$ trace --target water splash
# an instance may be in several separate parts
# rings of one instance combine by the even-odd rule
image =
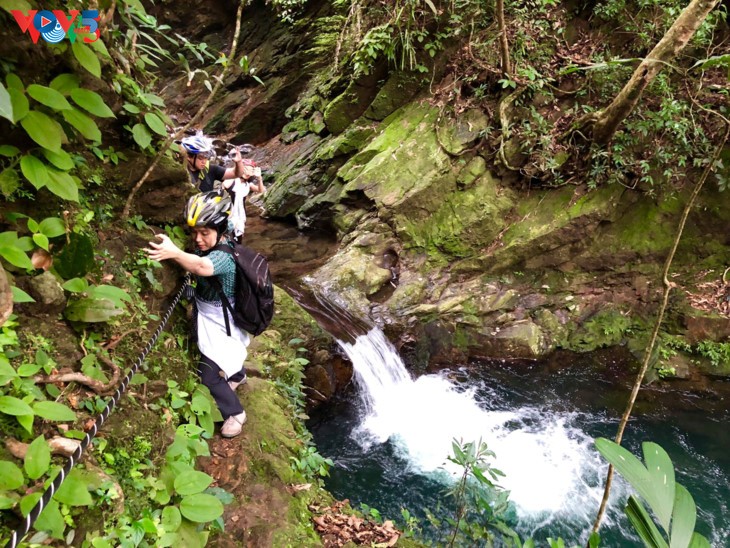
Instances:
[[[452,440],[474,441],[483,440],[496,454],[494,466],[506,474],[499,484],[511,492],[510,498],[516,505],[521,524],[530,534],[550,523],[573,524],[572,530],[585,530],[590,526],[602,494],[602,481],[607,467],[593,448],[593,439],[576,426],[578,414],[554,412],[527,406],[508,411],[500,410],[486,398],[479,398],[474,387],[466,389],[460,388],[442,375],[426,375],[413,380],[395,350],[379,329],[373,329],[368,334],[357,337],[354,343],[339,342],[352,362],[363,410],[360,424],[352,435],[364,448],[391,440],[396,450],[415,472],[445,478],[460,471],[446,459],[452,452]],[[614,491],[613,498],[625,497],[625,485]]]

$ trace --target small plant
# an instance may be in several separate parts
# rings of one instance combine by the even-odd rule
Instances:
[[[312,446],[308,446],[301,449],[298,457],[289,457],[292,461],[292,468],[301,473],[308,478],[312,478],[325,477],[329,475],[329,468],[334,465],[332,460],[324,457],[318,453],[316,448]]]

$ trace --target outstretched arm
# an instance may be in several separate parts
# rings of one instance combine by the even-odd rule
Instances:
[[[185,252],[177,247],[170,239],[167,235],[157,233],[156,237],[161,243],[149,242],[150,248],[144,248],[150,259],[160,261],[170,259],[176,262],[182,267],[193,274],[200,276],[212,276],[214,273],[214,267],[212,261],[206,257],[202,257],[189,253]]]

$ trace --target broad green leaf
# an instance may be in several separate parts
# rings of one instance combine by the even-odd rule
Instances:
[[[138,114],[141,112],[139,108],[135,105],[130,103],[125,103],[123,106],[124,110],[125,110],[132,114]]]
[[[49,533],[51,537],[58,539],[63,539],[66,525],[63,516],[60,512],[58,502],[51,500],[38,517],[34,525],[34,529],[38,531],[45,531]]]
[[[696,521],[696,505],[690,493],[682,485],[677,484],[673,511],[672,516],[672,524],[670,540],[670,548],[684,548],[690,545]]]
[[[83,109],[98,117],[115,117],[114,113],[111,110],[105,103],[102,97],[97,93],[87,89],[81,88],[76,88],[70,92],[72,100]]]
[[[21,170],[25,178],[37,189],[39,189],[47,185],[49,180],[47,168],[41,160],[31,154],[27,154],[21,158],[20,164]]]
[[[12,101],[10,95],[4,85],[0,82],[0,115],[8,120],[14,124],[13,108]]]
[[[86,279],[77,277],[69,280],[62,285],[62,288],[68,291],[73,293],[77,293],[85,291],[88,289],[89,285]]]
[[[33,110],[28,113],[20,122],[22,126],[30,137],[37,143],[43,147],[55,151],[59,152],[65,136],[61,127],[57,122],[41,112]]]
[[[155,106],[162,107],[166,106],[165,105],[164,100],[160,97],[154,94],[150,93],[145,93],[141,95],[151,104]]]
[[[635,530],[647,547],[656,548],[668,548],[667,544],[650,516],[639,499],[631,495],[628,500],[625,512]]]
[[[11,99],[12,105],[12,112],[13,118],[12,122],[16,123],[24,118],[29,112],[29,102],[23,91],[15,88],[10,88],[7,90]]]
[[[14,157],[20,153],[20,149],[14,146],[10,145],[0,145],[0,156],[10,157]]]
[[[108,285],[102,285],[91,288],[89,291],[89,296],[98,299],[108,299],[114,302],[117,307],[122,307],[124,302],[131,302],[131,298],[127,292],[120,288]]]
[[[48,170],[49,179],[47,187],[52,193],[64,199],[76,202],[78,202],[78,187],[75,181],[67,172],[59,171],[50,167]]]
[[[25,269],[33,269],[32,263],[26,253],[14,246],[4,246],[0,245],[0,256],[14,266]]]
[[[35,415],[29,414],[31,415],[19,415],[15,418],[21,426],[30,434],[34,433],[33,432],[33,427]]]
[[[80,86],[80,80],[77,75],[70,73],[65,73],[57,76],[50,82],[49,87],[66,96],[69,95],[70,91]]]
[[[14,73],[9,73],[6,77],[6,82],[8,90],[13,89],[20,90],[18,91],[24,92],[25,88],[21,79]]]
[[[49,469],[51,458],[51,453],[50,448],[44,436],[40,435],[28,446],[28,450],[25,457],[24,466],[27,476],[31,479],[36,480],[45,474]]]
[[[4,396],[0,396],[0,412],[10,415],[16,416],[23,415],[33,415],[33,411],[29,405],[23,401],[12,396],[2,395]]]
[[[17,504],[20,497],[17,493],[12,493],[3,492],[5,493],[0,492],[0,510],[7,510],[13,508]]]
[[[724,55],[715,56],[697,61],[691,68],[695,68],[699,67],[703,70],[719,66],[724,67],[730,67],[730,54],[722,54]]]
[[[13,195],[20,185],[20,179],[16,170],[12,168],[8,168],[0,172],[0,192],[7,197]]]
[[[180,510],[183,516],[189,520],[198,523],[203,523],[215,520],[223,514],[223,505],[216,497],[206,494],[194,494],[183,498],[180,504]]]
[[[657,444],[652,442],[644,442],[642,446],[646,465],[651,483],[650,495],[644,498],[656,515],[667,534],[670,530],[670,524],[675,497],[675,476],[673,464],[665,450]]]
[[[75,412],[65,405],[57,402],[49,401],[40,401],[34,403],[32,407],[35,414],[47,420],[56,421],[75,421],[77,417]]]
[[[604,438],[598,438],[595,442],[596,448],[607,461],[613,465],[616,469],[647,502],[651,505],[650,501],[654,498],[652,489],[651,480],[649,473],[639,459],[626,449],[612,441]]]
[[[94,246],[89,236],[82,234],[73,232],[69,234],[69,241],[63,248],[54,262],[54,266],[58,274],[64,279],[68,279],[85,276],[94,266]]]
[[[21,513],[25,518],[35,506],[38,501],[42,496],[42,492],[34,492],[22,498],[20,502],[20,507]]]
[[[0,463],[0,490],[14,490],[22,486],[25,482],[23,474],[20,468],[15,463],[3,460]]]
[[[82,473],[77,469],[72,469],[69,474],[56,493],[54,497],[57,501],[64,503],[70,506],[89,506],[93,504],[93,500],[87,488],[87,482]]]
[[[0,354],[0,377],[7,379],[6,381],[18,377],[17,371],[11,366],[8,360],[4,355]],[[0,486],[0,491],[2,488]],[[11,288],[12,291],[12,285]]]
[[[151,144],[152,137],[146,126],[140,123],[136,123],[132,129],[133,137],[136,143],[143,149],[147,148]]]
[[[166,506],[162,512],[162,517],[161,522],[166,532],[174,532],[180,527],[182,520],[180,512],[178,508],[174,506]]]
[[[203,548],[207,545],[208,535],[207,531],[199,531],[195,523],[191,523],[188,521],[183,521],[175,534],[174,533],[175,538],[172,546],[184,546],[187,548]]]
[[[29,363],[21,365],[19,368],[18,366],[17,372],[20,377],[29,377],[34,375],[39,372],[42,367],[41,365],[34,363]]]
[[[213,478],[209,475],[203,472],[197,471],[190,471],[175,478],[174,484],[174,488],[177,493],[181,495],[192,495],[203,492],[212,482]]]
[[[63,150],[56,152],[44,149],[42,152],[48,161],[53,165],[59,169],[63,171],[67,171],[75,167],[73,160],[69,154]]]
[[[35,302],[35,300],[27,293],[21,289],[15,286],[11,286],[11,291],[13,298],[13,302],[18,303]]]
[[[101,133],[95,121],[83,113],[76,109],[69,111],[63,111],[62,115],[66,121],[78,131],[86,139],[97,142],[101,142],[102,138]]]
[[[151,130],[162,136],[167,136],[167,131],[164,123],[158,116],[153,113],[146,113],[144,116],[145,121]]]
[[[94,51],[81,41],[77,41],[72,44],[73,54],[81,66],[93,75],[100,79],[101,76],[101,69],[100,62]]]
[[[35,233],[32,237],[34,243],[43,250],[48,251],[49,243],[48,239],[45,235],[40,233]]]
[[[688,548],[712,548],[709,542],[705,537],[700,534],[695,532],[692,537],[691,543],[689,544]]]
[[[210,413],[210,401],[204,396],[199,394],[195,394],[192,399],[191,405],[191,409],[195,414]]]
[[[63,95],[55,89],[37,84],[32,84],[28,86],[27,91],[28,95],[40,103],[54,110],[58,111],[71,109],[72,107]]]
[[[62,235],[66,233],[66,228],[64,223],[62,219],[55,217],[49,217],[42,220],[39,225],[40,231],[49,238],[57,237]]]
[[[0,6],[9,13],[13,10],[19,10],[26,13],[33,8],[26,0],[0,0]]]
[[[79,321],[88,323],[105,322],[119,315],[124,313],[124,310],[116,307],[113,301],[106,299],[85,298],[69,303],[63,313],[66,318],[72,321]]]
[[[108,51],[102,39],[98,39],[89,43],[87,45],[103,57],[111,60],[111,56]]]

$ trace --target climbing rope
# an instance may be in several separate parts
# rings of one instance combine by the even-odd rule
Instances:
[[[190,282],[190,276],[187,275],[180,289],[162,319],[156,330],[134,365],[120,384],[105,408],[96,418],[93,425],[75,451],[69,458],[66,464],[43,494],[40,499],[26,517],[23,525],[14,531],[11,538],[4,548],[16,548],[25,536],[65,479],[106,420],[127,388],[129,383],[140,367],[166,325],[175,307],[183,295]]]

